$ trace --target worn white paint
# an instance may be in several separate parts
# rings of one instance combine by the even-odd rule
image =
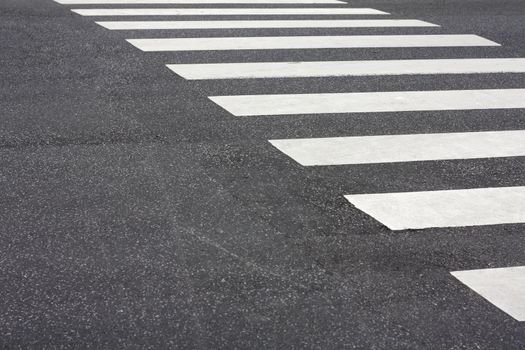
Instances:
[[[494,305],[518,321],[525,321],[525,266],[517,266],[513,267],[497,268],[473,270],[451,272],[452,275]]]

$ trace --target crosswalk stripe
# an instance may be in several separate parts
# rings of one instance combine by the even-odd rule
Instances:
[[[172,29],[224,29],[247,28],[355,28],[378,27],[440,27],[437,25],[418,20],[403,20],[395,19],[393,20],[318,20],[314,21],[310,20],[237,20],[229,21],[225,20],[219,21],[100,21],[96,23],[110,30],[149,30]]]
[[[131,44],[144,51],[198,51],[221,50],[256,50],[279,49],[310,49],[333,48],[382,48],[405,47],[455,47],[478,46],[499,46],[499,44],[475,35],[356,35],[352,36],[290,36],[268,37],[239,37],[185,38],[137,39],[127,39]]]
[[[392,230],[419,229],[438,227],[454,227],[505,224],[520,223],[525,223],[525,187],[500,187],[498,188],[488,188],[453,190],[418,192],[390,193],[347,195],[346,199],[357,208],[368,214]]]
[[[259,116],[282,115],[315,114],[348,113],[393,112],[447,110],[507,109],[525,108],[525,89],[490,89],[485,90],[458,90],[436,91],[404,91],[382,92],[342,93],[310,94],[271,95],[253,95],[213,96],[209,98],[235,116]]]
[[[464,284],[473,290],[498,308],[518,321],[525,322],[525,266],[518,266],[514,267],[496,268],[473,270],[459,271],[451,272],[451,274]]]
[[[58,3],[65,5],[85,5],[98,4],[102,5],[111,4],[345,4],[345,2],[338,0],[53,0]]]
[[[110,9],[73,9],[72,11],[83,16],[164,16],[179,15],[183,16],[198,15],[389,15],[385,12],[368,8],[112,8]]]
[[[458,133],[421,134],[368,136],[270,140],[271,144],[303,166],[320,166],[352,164],[386,163],[437,160],[465,159],[499,157],[525,156],[525,130],[518,130],[514,131],[501,131]]]
[[[289,62],[225,63],[199,64],[171,64],[167,65],[172,71],[186,79],[193,80],[216,79],[280,78],[310,77],[351,76],[392,75],[435,74],[464,74],[487,73],[525,73],[525,58],[501,58],[496,59],[446,59],[412,60],[348,61]]]

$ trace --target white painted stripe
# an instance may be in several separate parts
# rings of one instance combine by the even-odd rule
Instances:
[[[189,64],[172,64],[167,66],[173,71],[186,79],[194,80],[211,79],[237,79],[260,78],[284,78],[307,77],[352,76],[389,75],[436,74],[464,74],[487,73],[525,73],[525,58],[504,58],[502,59],[441,59],[419,60],[392,60],[370,61],[330,61],[308,62],[273,62],[239,63]]]
[[[446,110],[508,109],[525,108],[525,89],[496,89],[492,90],[459,90],[437,91],[406,91],[384,92],[345,93],[309,94],[281,95],[253,95],[219,96],[210,97],[210,99],[231,113],[236,116],[255,116],[313,114],[348,113],[393,112]]]
[[[450,272],[453,276],[501,310],[509,315],[518,321],[525,322],[525,266],[511,267]]]
[[[151,30],[174,29],[225,29],[248,28],[352,28],[375,27],[440,27],[437,25],[418,20],[401,20],[395,19],[393,20],[289,20],[244,20],[228,21],[224,20],[220,21],[101,21],[96,23],[110,30]]]
[[[392,230],[417,229],[436,227],[453,227],[521,223],[525,223],[525,187],[501,187],[499,188],[489,188],[420,192],[349,195],[345,196],[348,201]]]
[[[56,2],[65,5],[83,5],[98,4],[102,5],[111,4],[345,4],[345,2],[338,0],[53,0]]]
[[[277,49],[310,49],[333,48],[371,48],[404,47],[431,47],[500,46],[493,42],[475,35],[357,35],[355,36],[292,36],[270,37],[239,37],[185,38],[139,39],[127,39],[131,44],[144,51],[198,51],[221,50],[254,50]]]
[[[437,160],[525,156],[525,129],[515,131],[502,131],[459,133],[392,135],[322,138],[270,140],[271,144],[303,166],[385,163]]]
[[[152,16],[187,15],[185,16],[196,15],[386,15],[389,13],[367,8],[120,8],[113,8],[109,9],[74,9],[72,11],[83,16]]]

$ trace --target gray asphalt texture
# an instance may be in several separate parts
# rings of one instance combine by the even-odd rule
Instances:
[[[509,158],[303,168],[272,147],[266,140],[280,138],[525,129],[524,110],[509,110],[288,116],[236,118],[208,100],[206,96],[226,94],[504,88],[525,87],[525,74],[443,75],[439,76],[288,79],[202,82],[186,81],[164,67],[169,63],[303,60],[484,57],[525,57],[525,2],[521,0],[352,0],[352,7],[370,7],[393,13],[392,18],[418,19],[440,24],[442,28],[197,30],[193,31],[109,31],[95,24],[96,17],[82,17],[49,0],[1,0],[0,13],[0,349],[525,349],[525,323],[517,322],[453,278],[449,271],[525,265],[525,225],[506,225],[393,232],[347,203],[344,194],[525,185],[525,158]],[[498,42],[502,47],[464,48],[291,50],[160,53],[143,53],[123,40],[138,37],[376,34],[476,34]],[[213,19],[238,19],[242,17],[217,17]]]

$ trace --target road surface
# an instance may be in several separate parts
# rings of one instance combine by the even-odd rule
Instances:
[[[517,0],[126,0],[3,0],[0,4],[0,191],[0,347],[7,349],[162,349],[524,349],[525,343],[525,2]]]

